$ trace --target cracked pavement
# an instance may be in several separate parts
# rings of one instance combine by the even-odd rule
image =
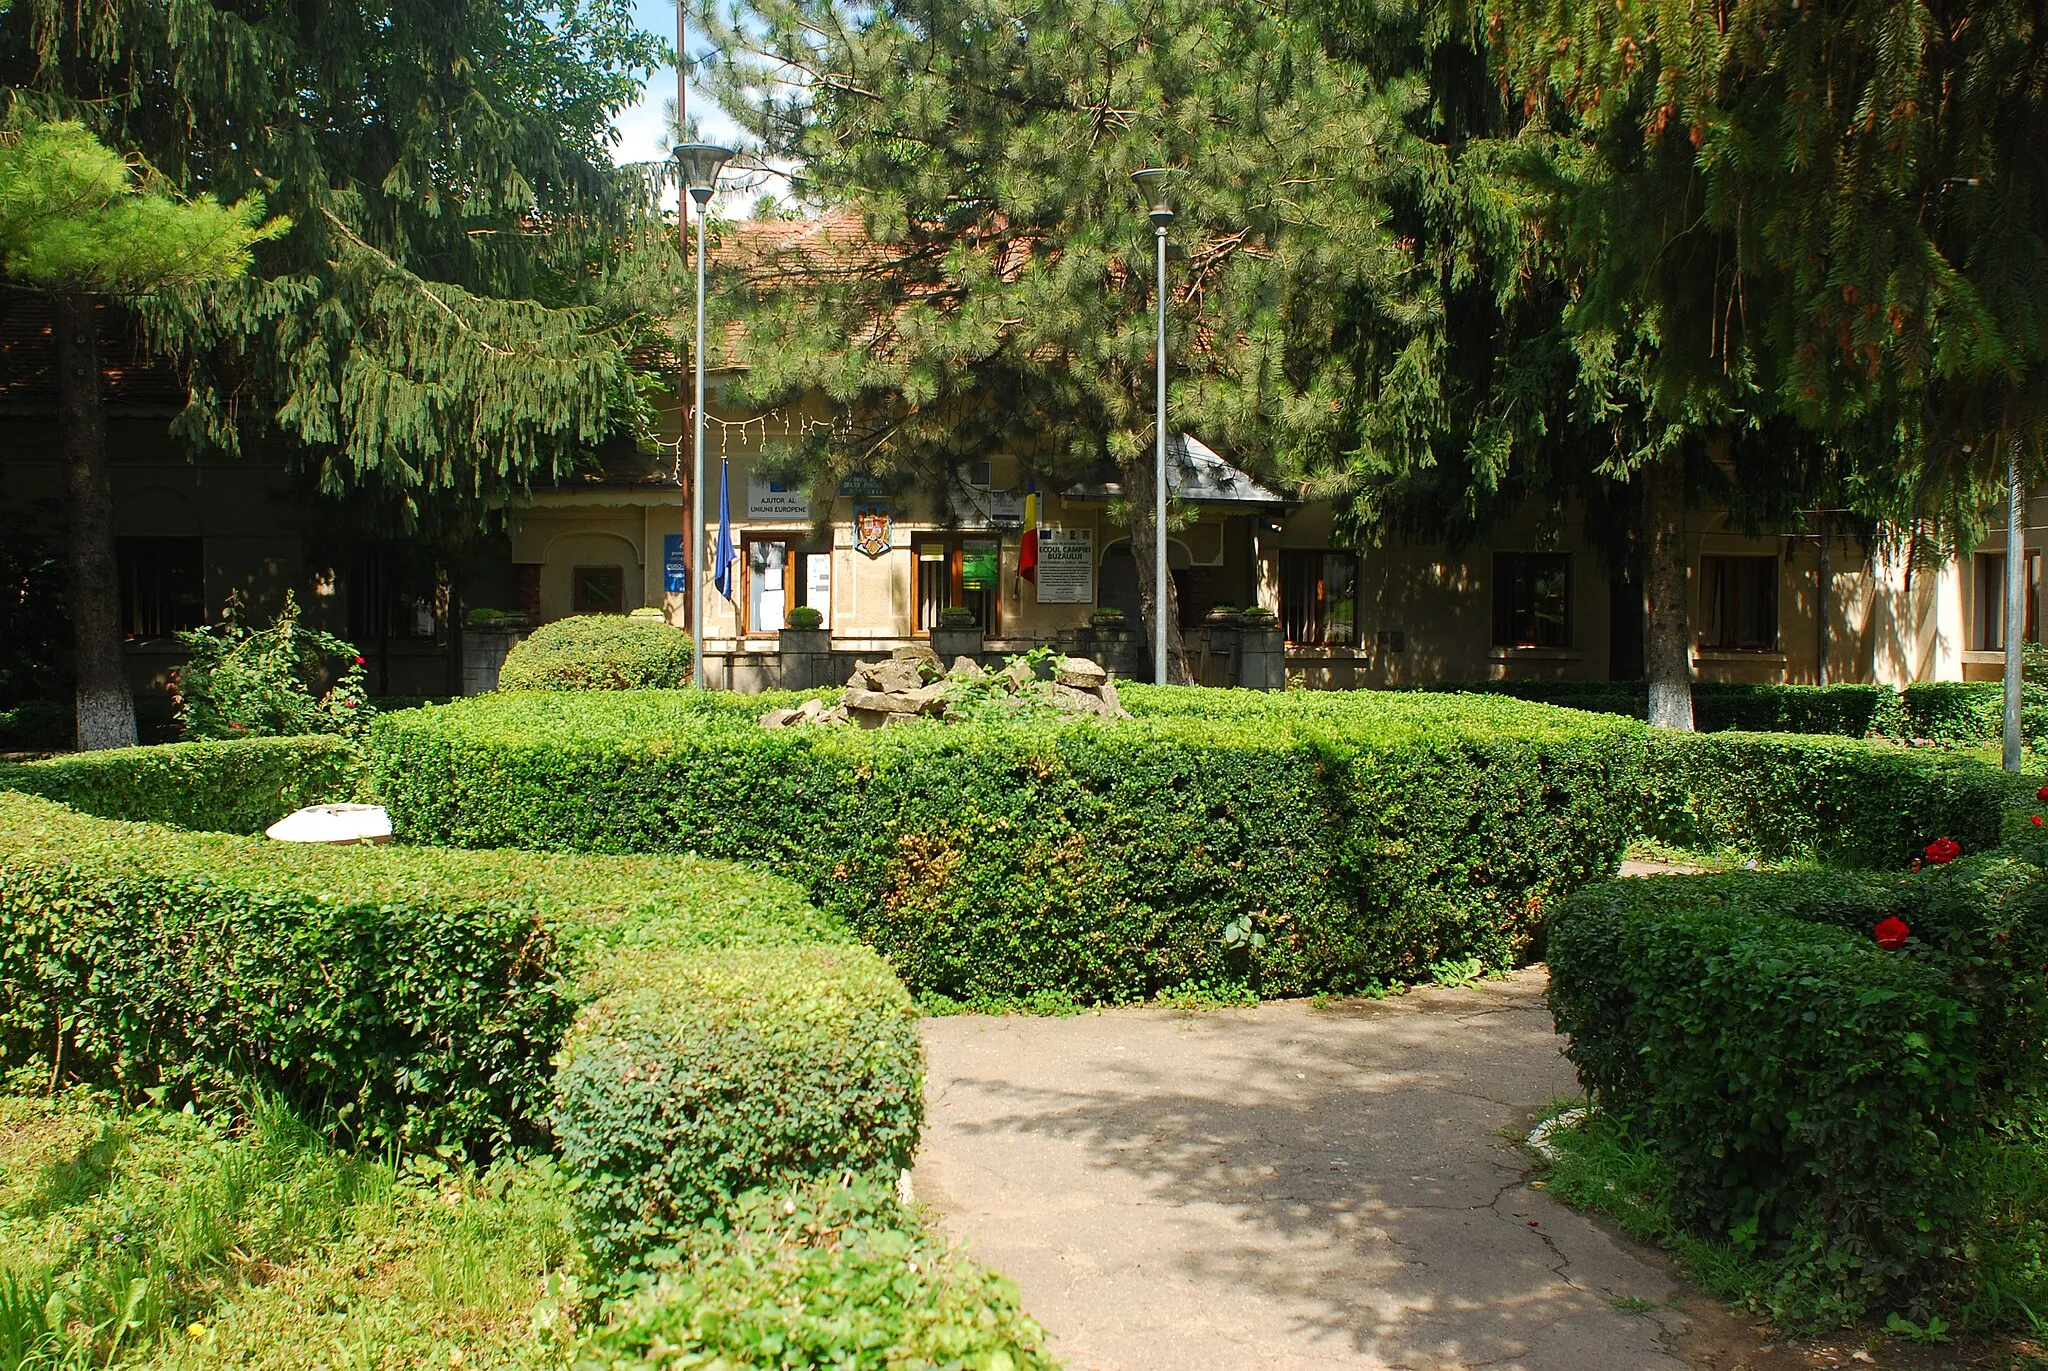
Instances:
[[[1466,990],[1423,989],[1389,1001],[1277,1002],[1242,1010],[1122,1009],[1065,1018],[927,1018],[929,1120],[913,1186],[976,1257],[1014,1280],[1071,1371],[1238,1371],[1242,1368],[1514,1369],[1521,1371],[1682,1371],[1672,1278],[1524,1180],[1529,1160],[1514,1143],[1534,1110],[1576,1087],[1542,998],[1544,976],[1536,969]]]

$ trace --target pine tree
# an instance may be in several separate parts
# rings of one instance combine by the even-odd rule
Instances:
[[[1578,338],[1583,385],[1643,407],[1650,434],[1705,433],[1722,446],[1796,424],[1861,510],[1899,525],[1930,519],[1963,536],[2001,477],[2009,443],[2038,458],[2048,395],[2048,169],[2038,151],[2048,84],[2039,6],[2012,0],[1855,0],[1819,5],[1793,0],[1729,0],[1709,5],[1493,0],[1483,20],[1501,82],[1553,135],[1537,160],[1574,299],[1567,322]]]
[[[248,267],[253,246],[288,230],[286,220],[265,221],[260,193],[227,207],[209,198],[187,201],[170,193],[159,178],[115,155],[75,122],[0,129],[0,279],[47,292],[53,303],[61,445],[67,471],[69,530],[67,606],[74,627],[77,741],[82,749],[129,745],[137,741],[133,705],[120,652],[119,601],[98,343],[98,301],[109,294],[133,297],[233,279]]]
[[[817,485],[854,472],[907,476],[941,492],[959,463],[1020,440],[1033,473],[1052,484],[1113,467],[1122,479],[1146,614],[1163,613],[1180,663],[1173,587],[1152,584],[1153,233],[1128,175],[1147,165],[1174,168],[1169,340],[1171,427],[1198,432],[1256,471],[1305,471],[1338,439],[1361,382],[1354,355],[1333,344],[1344,319],[1361,310],[1427,311],[1429,301],[1410,298],[1380,191],[1411,87],[1362,85],[1340,70],[1287,13],[1243,0],[916,0],[869,9],[827,0],[745,0],[730,17],[704,16],[724,52],[718,94],[768,154],[801,162],[811,199],[858,216],[866,245],[855,252],[792,234],[793,249],[747,268],[721,295],[740,294],[747,335],[743,399],[768,405],[821,389],[851,421],[814,439],[804,458]]]
[[[173,428],[196,445],[233,452],[260,436],[319,492],[355,495],[415,527],[478,519],[493,502],[573,470],[601,440],[646,416],[627,350],[641,323],[599,306],[610,268],[649,208],[645,177],[610,163],[611,119],[665,54],[658,40],[635,29],[628,0],[388,0],[313,6],[258,0],[112,0],[83,7],[62,0],[20,0],[0,13],[0,118],[80,121],[110,147],[142,158],[181,194],[235,204],[259,193],[290,230],[255,247],[253,270],[217,285],[154,292],[136,306],[151,354],[182,369],[191,397]]]

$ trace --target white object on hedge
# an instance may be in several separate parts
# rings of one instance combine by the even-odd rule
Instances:
[[[271,839],[288,842],[333,844],[359,842],[390,843],[392,834],[391,821],[384,807],[377,805],[347,803],[309,806],[292,813],[269,827],[265,834]]]

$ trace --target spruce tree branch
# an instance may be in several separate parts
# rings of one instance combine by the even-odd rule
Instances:
[[[360,237],[342,220],[329,209],[322,207],[320,212],[346,239],[381,262],[391,273],[414,287],[417,293],[441,310],[462,334],[470,337],[483,351],[495,356],[512,356],[510,351],[495,346],[477,334],[461,314],[433,291],[427,282]]]

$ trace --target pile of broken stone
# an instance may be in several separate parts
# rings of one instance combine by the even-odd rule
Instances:
[[[798,708],[772,709],[760,716],[760,726],[773,728],[851,723],[870,729],[922,720],[957,721],[964,715],[964,701],[976,700],[984,713],[989,704],[1018,713],[1054,713],[1073,717],[1128,718],[1109,673],[1089,658],[1055,658],[1049,678],[1019,657],[993,672],[966,656],[957,658],[949,672],[929,646],[917,645],[897,649],[889,659],[858,665],[837,704],[813,698]]]

